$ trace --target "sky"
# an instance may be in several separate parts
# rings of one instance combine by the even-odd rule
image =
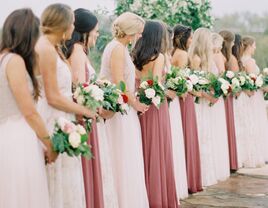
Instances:
[[[35,13],[39,16],[46,6],[50,5],[49,4],[61,2],[70,5],[74,9],[81,7],[93,10],[98,8],[98,6],[102,7],[106,7],[108,10],[112,11],[115,7],[115,0],[63,0],[59,1],[51,0],[2,0],[0,8],[0,28],[5,20],[9,13],[16,9],[24,7],[28,7],[32,8]],[[236,12],[249,11],[260,14],[267,12],[268,14],[268,0],[211,0],[212,8],[212,14],[214,15],[221,16],[225,14]]]

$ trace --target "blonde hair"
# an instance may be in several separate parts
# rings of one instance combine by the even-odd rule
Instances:
[[[223,41],[224,41],[222,36],[217,33],[212,33],[212,37],[213,49],[217,49],[221,50],[222,49]]]
[[[117,17],[113,23],[112,30],[113,36],[117,38],[122,38],[126,36],[127,35],[133,35],[141,31],[144,26],[145,22],[141,17],[133,13],[129,12],[126,12]]]
[[[74,15],[72,9],[67,5],[59,3],[55,3],[57,4],[52,4],[47,7],[44,11],[41,16],[41,29],[44,34],[49,34],[54,33],[54,34],[66,32],[69,27],[73,22]]]
[[[194,33],[192,43],[189,49],[189,59],[191,63],[196,55],[201,59],[200,67],[201,69],[206,71],[210,71],[212,66],[213,60],[213,56],[212,51],[213,53],[212,35],[210,30],[206,28],[198,28]]]
[[[255,38],[251,36],[246,36],[242,38],[243,52],[247,49],[248,46],[252,46],[255,42]]]

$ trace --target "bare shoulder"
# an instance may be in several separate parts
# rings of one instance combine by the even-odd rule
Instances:
[[[46,58],[49,57],[57,56],[57,52],[55,48],[48,40],[41,36],[37,42],[36,47],[35,45],[35,50],[38,55]]]
[[[120,44],[119,44],[115,46],[112,50],[111,56],[114,57],[123,57],[125,54],[125,49],[124,45]]]
[[[158,63],[164,63],[165,59],[165,58],[164,54],[160,53],[156,59],[155,62]]]
[[[185,60],[189,59],[188,58],[188,53],[186,51],[180,50],[176,50],[173,56],[174,56],[174,58]]]
[[[6,67],[8,71],[13,70],[18,70],[16,71],[23,69],[25,72],[25,63],[23,59],[20,55],[13,53],[12,56],[8,62],[6,66]]]

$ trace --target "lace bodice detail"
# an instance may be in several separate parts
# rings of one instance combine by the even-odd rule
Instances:
[[[13,55],[12,53],[7,53],[9,54],[4,54],[0,56],[1,65],[0,66],[0,93],[1,97],[0,102],[0,123],[5,120],[11,117],[12,116],[22,116],[22,115],[18,107],[15,99],[8,82],[6,74],[6,68],[7,64]],[[33,93],[33,86],[29,75],[27,73],[27,79],[29,88],[32,93]]]
[[[56,70],[57,76],[57,83],[61,94],[70,99],[71,99],[72,95],[72,81],[71,72],[67,64],[59,57],[57,59],[57,72]],[[45,98],[44,87],[42,80],[40,76],[39,81],[40,81],[41,93],[42,98]]]
[[[112,51],[117,45],[122,44],[116,40],[112,40],[106,47],[103,54],[102,58],[100,75],[99,75],[101,79],[107,79],[111,81],[112,81],[111,68],[110,70],[111,56]],[[129,54],[127,47],[125,49],[125,57],[124,74],[123,74],[128,90],[129,91],[134,93],[135,89],[135,67]]]

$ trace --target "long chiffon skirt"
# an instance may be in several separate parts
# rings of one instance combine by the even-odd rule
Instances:
[[[196,119],[196,115],[193,96],[189,94],[184,101],[181,98],[180,101],[181,112],[183,131],[184,135],[185,151],[186,159],[187,177],[188,189],[190,193],[195,193],[202,190],[201,170],[200,159],[199,143],[198,138],[198,128]]]
[[[49,203],[49,197],[45,165],[43,150],[39,141],[34,132],[24,119],[22,116],[10,118],[4,121],[0,121],[0,165],[1,169],[0,174],[0,208],[50,208]]]
[[[84,180],[85,191],[86,205],[87,208],[104,208],[103,193],[102,178],[100,161],[98,135],[97,129],[96,122],[92,122],[92,129],[89,135],[89,138],[88,143],[91,147],[91,150],[93,154],[93,158],[89,160],[82,158],[82,165]]]
[[[233,98],[232,96],[228,96],[225,100],[225,109],[227,126],[228,138],[229,154],[230,170],[238,170],[237,150],[236,139],[236,132],[234,118],[233,102]]]
[[[177,194],[177,198],[183,199],[188,197],[188,186],[187,182],[186,165],[185,158],[184,139],[182,126],[181,113],[179,104],[179,100],[180,99],[176,98],[174,100],[170,102],[169,106],[170,118],[171,127],[172,139],[173,154],[174,168],[175,177]]]
[[[167,102],[165,101],[158,110],[153,104],[146,113],[140,116],[140,120],[142,132],[144,163],[145,175],[147,191],[149,200],[150,208],[175,208],[179,207],[178,199],[177,198],[173,164],[172,147],[172,142],[170,125],[170,121]]]

